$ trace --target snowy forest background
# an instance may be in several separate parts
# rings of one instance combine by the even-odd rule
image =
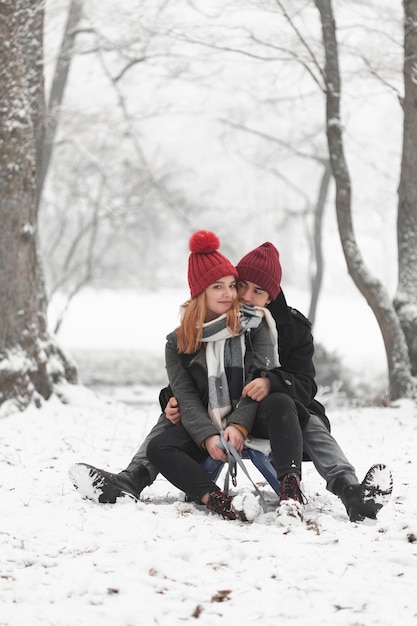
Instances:
[[[335,352],[354,370],[354,358],[344,359],[344,352],[355,344],[354,328],[364,323],[371,334],[370,349],[357,352],[362,361],[358,379],[371,382],[368,369],[377,367],[378,386],[370,392],[373,401],[387,386],[382,339],[371,311],[348,275],[340,244],[334,208],[334,184],[328,179],[329,163],[324,124],[323,96],[306,70],[307,54],[303,41],[286,21],[280,2],[138,2],[120,7],[106,1],[83,3],[64,99],[59,109],[59,126],[40,216],[40,230],[50,293],[56,296],[53,320],[59,319],[59,307],[86,286],[141,291],[184,286],[188,237],[193,230],[203,227],[215,230],[220,236],[224,253],[236,261],[249,249],[269,239],[280,249],[284,274],[283,285],[290,304],[300,309],[315,322],[319,379],[325,385],[344,378],[344,389],[358,387],[358,381],[347,384],[348,373],[331,356]],[[348,161],[353,183],[353,216],[358,240],[368,265],[393,295],[397,279],[396,241],[395,234],[402,119],[400,103],[403,29],[401,3],[336,3],[344,94],[343,117]],[[69,3],[55,2],[48,5],[45,30],[47,93],[61,40]],[[290,8],[304,37],[317,55],[322,42],[318,14],[310,2]],[[316,312],[311,301],[316,268],[317,237],[321,246],[322,280]],[[344,303],[355,303],[353,317],[343,315]],[[338,333],[327,333],[329,316],[339,326]],[[331,360],[321,367],[321,345]],[[83,368],[83,354],[77,351],[77,358]],[[323,213],[321,231],[316,215]]]
[[[322,94],[303,65],[303,48],[275,2],[132,2],[122,8],[107,0],[83,3],[64,99],[59,111],[59,126],[42,207],[40,228],[51,293],[64,289],[70,293],[83,278],[96,286],[137,288],[182,285],[189,233],[203,224],[220,232],[224,252],[238,259],[247,250],[269,238],[275,240],[282,254],[286,283],[309,290],[312,267],[313,218],[325,163],[328,159]],[[395,230],[402,119],[398,96],[402,89],[402,12],[400,3],[336,2],[345,97],[343,103],[346,143],[354,190],[354,214],[356,230],[371,269],[393,290],[397,280]],[[349,286],[332,209],[335,191],[331,186],[327,198],[324,239],[325,285]],[[45,47],[47,94],[61,39],[69,2],[57,1],[46,4]],[[297,16],[311,45],[321,47],[320,23],[311,2],[298,3]]]
[[[228,2],[189,0],[135,0],[121,6],[107,0],[7,1],[11,16],[27,15],[16,41],[24,42],[21,89],[25,93],[25,81],[39,89],[39,68],[43,69],[45,105],[32,104],[32,119],[42,126],[41,141],[35,137],[35,208],[27,222],[21,217],[21,240],[38,242],[42,266],[1,317],[17,319],[15,332],[1,328],[4,371],[16,372],[10,352],[17,346],[41,370],[45,353],[53,378],[77,379],[71,365],[50,340],[49,331],[66,350],[73,327],[72,317],[111,290],[115,294],[146,299],[160,290],[178,290],[181,300],[188,296],[184,288],[189,234],[202,227],[218,232],[224,253],[236,261],[251,248],[269,239],[279,248],[284,273],[283,286],[289,303],[311,318],[317,346],[316,359],[319,384],[338,388],[342,380],[348,396],[370,402],[384,402],[388,396],[410,396],[410,373],[415,376],[416,358],[412,331],[417,323],[415,281],[415,204],[408,222],[403,219],[403,241],[398,241],[399,182],[404,160],[403,129],[407,124],[407,90],[404,85],[405,33],[414,33],[412,17],[416,2],[356,2],[249,0]],[[331,117],[332,77],[328,42],[324,42],[322,28],[334,11],[341,82],[340,128],[350,181],[345,185],[343,155],[329,137],[340,112]],[[349,191],[349,207],[355,235],[341,233],[338,200]],[[25,160],[24,108],[17,108],[3,126],[6,132],[23,128],[19,143]],[[5,398],[30,396],[21,381],[3,384]],[[2,251],[2,286],[17,267],[10,252]],[[91,371],[91,346],[86,343],[87,355],[78,349],[75,362],[81,373]],[[31,45],[42,32],[42,58],[31,67]],[[4,150],[3,165],[18,178],[18,158]],[[49,379],[40,383],[28,374],[37,391],[46,398],[50,391]],[[37,332],[46,350],[26,346],[29,327],[35,341]],[[38,326],[40,302],[47,303],[47,329]],[[345,263],[354,236],[360,254]],[[132,353],[135,373],[142,371],[140,350]],[[11,284],[0,293],[2,305],[15,290]],[[25,266],[15,271],[18,286],[24,284]],[[4,79],[13,112],[13,84]],[[13,191],[3,206],[13,215]],[[169,312],[162,336],[171,329],[173,316]],[[108,326],[123,325],[123,318],[108,318]],[[412,183],[416,168],[410,165],[407,182]],[[52,354],[64,361],[58,373],[56,357],[51,367]],[[5,176],[1,184],[8,193],[12,187]],[[5,249],[7,229],[3,229],[1,247]],[[408,352],[402,333],[408,331]],[[29,313],[22,321],[22,307]]]
[[[246,623],[359,626],[415,623],[417,517],[415,455],[417,406],[415,399],[417,303],[417,163],[417,0],[129,0],[4,0],[0,1],[0,443],[0,489],[3,503],[0,536],[0,624],[135,626],[199,621],[206,626],[243,618]],[[69,480],[68,468],[81,460],[116,472],[124,468],[159,415],[158,390],[165,381],[163,354],[165,335],[178,321],[178,306],[187,296],[186,274],[189,234],[202,227],[218,232],[224,253],[236,261],[250,249],[269,239],[280,249],[287,302],[313,319],[320,400],[325,403],[335,436],[362,478],[372,462],[386,462],[394,475],[394,492],[373,525],[350,523],[340,501],[330,493],[312,464],[304,462],[305,524],[300,528],[279,527],[275,519],[276,495],[250,465],[251,475],[267,497],[269,510],[250,526],[220,519],[194,507],[160,475],[138,502],[123,498],[113,507],[82,499]],[[331,9],[335,17],[342,88],[338,93],[332,42]],[[349,227],[350,216],[363,260],[358,257]],[[236,491],[248,488],[241,473]],[[341,155],[341,130],[349,178]],[[333,100],[341,93],[340,116]],[[345,206],[351,183],[351,206]]]

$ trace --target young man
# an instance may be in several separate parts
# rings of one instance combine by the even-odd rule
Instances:
[[[295,440],[302,436],[302,447],[305,460],[310,459],[326,482],[327,489],[340,498],[345,506],[350,520],[356,522],[368,518],[374,519],[380,509],[388,500],[392,491],[392,473],[383,465],[373,465],[360,483],[353,467],[330,432],[330,425],[323,406],[314,398],[317,390],[313,360],[314,346],[310,322],[298,311],[288,306],[281,288],[282,272],[277,249],[271,243],[267,242],[245,255],[236,266],[239,275],[238,296],[242,303],[252,306],[268,307],[275,321],[279,336],[278,353],[280,366],[272,370],[260,372],[243,390],[244,394],[259,402],[259,423],[254,424],[266,433],[273,421],[265,418],[268,413],[263,405],[271,394],[280,394],[286,405],[286,410],[297,413],[302,429],[294,433]],[[164,412],[146,438],[126,469],[119,473],[115,474],[84,464],[77,464],[71,468],[70,475],[75,486],[81,490],[83,481],[79,479],[80,469],[88,475],[99,503],[114,503],[119,496],[128,495],[138,499],[143,489],[155,480],[156,472],[146,456],[148,443],[153,437],[180,422],[180,411],[168,388],[161,391],[160,404]],[[302,505],[302,497],[298,489],[300,468],[297,469],[293,483],[281,486],[280,501],[288,499]],[[273,452],[275,458],[279,463],[279,451]]]

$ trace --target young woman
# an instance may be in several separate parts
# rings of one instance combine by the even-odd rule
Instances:
[[[253,494],[235,499],[222,492],[201,467],[201,463],[209,456],[217,460],[226,461],[225,451],[220,447],[221,435],[239,451],[243,449],[245,439],[252,427],[257,409],[256,401],[248,397],[242,398],[242,390],[256,369],[268,369],[273,367],[276,353],[276,329],[271,317],[269,328],[263,312],[250,307],[239,310],[236,285],[237,271],[230,261],[218,252],[219,240],[215,234],[207,231],[199,231],[191,237],[188,276],[191,298],[185,305],[180,326],[166,338],[166,367],[170,385],[181,411],[181,424],[169,429],[152,439],[148,446],[147,455],[153,466],[178,488],[191,496],[193,500],[225,518],[248,521],[257,515],[259,507]]]

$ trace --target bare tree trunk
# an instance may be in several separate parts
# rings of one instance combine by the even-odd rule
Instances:
[[[353,229],[351,210],[351,191],[350,178],[345,158],[340,115],[340,106],[341,88],[335,23],[332,8],[331,0],[314,0],[321,18],[325,58],[326,118],[328,145],[333,174],[336,184],[336,208],[339,232],[348,271],[359,290],[366,299],[376,317],[383,337],[388,363],[391,399],[410,396],[413,386],[410,363],[405,338],[397,315],[386,291],[381,283],[368,272],[357,245]]]
[[[76,27],[81,17],[83,4],[83,0],[71,0],[68,12],[67,20],[53,78],[49,100],[47,108],[43,141],[40,147],[42,154],[41,164],[37,186],[37,206],[39,206],[45,180],[49,167],[52,154],[53,144],[58,124],[60,108],[62,103],[67,82],[73,51],[74,40],[76,35]]]
[[[21,20],[20,27],[20,42],[26,74],[26,79],[28,82],[28,93],[30,112],[32,120],[35,141],[36,159],[36,180],[38,180],[41,170],[42,150],[42,146],[44,134],[44,89],[43,66],[43,25],[44,13],[40,4],[39,0],[28,0],[27,5],[27,10],[20,13]]]
[[[404,112],[403,143],[397,224],[399,281],[394,302],[407,342],[413,375],[417,375],[417,194],[417,33],[417,0],[404,0],[404,65],[403,69],[404,81],[404,95],[403,106]]]
[[[322,283],[324,265],[322,247],[322,226],[324,210],[330,183],[332,175],[330,163],[325,160],[323,173],[320,186],[319,193],[314,213],[314,233],[313,238],[315,265],[316,265],[314,274],[311,280],[311,297],[308,317],[314,327],[316,314]]]
[[[38,253],[36,187],[39,162],[39,142],[42,112],[43,92],[42,54],[43,0],[3,0],[0,11],[0,40],[9,42],[3,49],[0,70],[0,92],[2,96],[0,111],[0,362],[0,416],[25,407],[32,401],[50,397],[55,382],[64,379],[76,382],[75,369],[47,333],[46,298],[42,269]]]

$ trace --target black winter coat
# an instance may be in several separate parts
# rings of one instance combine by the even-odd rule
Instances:
[[[274,369],[255,372],[255,377],[266,374],[271,382],[271,392],[283,392],[292,397],[297,405],[301,423],[306,424],[306,413],[311,413],[320,417],[330,432],[330,423],[326,415],[323,405],[314,398],[318,388],[315,381],[315,370],[313,362],[314,344],[310,321],[296,309],[288,306],[283,292],[281,291],[276,300],[271,302],[268,307],[276,323],[278,334],[278,347],[280,367]]]

